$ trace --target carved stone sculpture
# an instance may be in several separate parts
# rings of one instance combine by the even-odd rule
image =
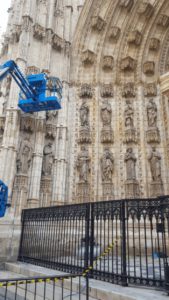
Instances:
[[[90,162],[91,160],[89,155],[88,150],[85,145],[81,147],[81,152],[79,154],[77,159],[76,166],[78,170],[79,174],[79,182],[82,183],[87,183],[89,182],[90,166]]]
[[[112,116],[112,109],[110,104],[107,99],[103,101],[101,109],[101,117],[103,125],[103,128],[101,132],[101,142],[104,143],[112,143],[113,141],[113,131],[111,126]]]
[[[114,160],[112,152],[108,149],[110,148],[106,148],[104,151],[103,156],[102,156],[100,161],[101,163],[101,167],[102,179],[103,183],[111,183],[112,181],[112,177],[114,169]]]
[[[104,126],[105,125],[109,125],[111,124],[112,114],[112,109],[110,104],[107,99],[103,101],[101,109],[101,118]]]
[[[157,84],[155,83],[149,83],[145,85],[144,89],[144,93],[145,97],[152,97],[157,96]]]
[[[126,152],[125,158],[124,160],[126,164],[126,173],[127,179],[125,183],[126,195],[127,198],[134,198],[139,196],[139,184],[137,180],[136,179],[136,162],[137,160],[132,148],[128,148]]]
[[[121,30],[120,28],[116,26],[112,26],[109,31],[109,38],[112,42],[113,41],[117,42],[120,36]]]
[[[128,56],[126,57],[123,59],[122,58],[121,65],[121,69],[124,71],[134,71],[134,70],[136,66],[136,62],[132,57]]]
[[[43,156],[42,173],[45,176],[51,176],[52,172],[53,161],[54,161],[53,147],[51,142],[50,142],[44,147]]]
[[[86,101],[83,101],[83,102],[80,108],[80,118],[81,126],[89,126],[89,107]]]
[[[156,127],[157,125],[157,107],[154,101],[153,100],[152,98],[149,102],[148,106],[147,104],[147,109],[148,125],[150,127]]]
[[[106,24],[105,20],[103,19],[99,16],[93,16],[92,19],[92,27],[93,29],[98,31],[99,32],[103,30]]]
[[[136,96],[135,87],[133,82],[129,82],[125,84],[123,90],[123,94],[122,92],[123,97],[127,97],[126,98],[130,97],[134,97]]]
[[[137,31],[139,30],[135,30],[130,32],[129,31],[128,42],[128,43],[133,44],[136,46],[139,46],[140,45],[142,40],[142,36],[141,32]]]
[[[103,59],[103,69],[106,70],[112,70],[114,66],[114,60],[113,56],[104,56]]]
[[[34,26],[34,37],[39,40],[43,40],[46,34],[46,32],[45,28],[40,25],[41,24],[36,23]]]
[[[86,101],[83,101],[83,102],[80,108],[80,121],[81,125],[79,133],[79,142],[82,143],[90,143],[91,141],[90,133],[89,118],[89,107]]]
[[[104,98],[113,97],[114,94],[113,89],[113,85],[111,84],[103,84],[101,88],[101,96]]]
[[[160,46],[160,40],[156,38],[151,38],[150,41],[149,49],[153,51],[158,51],[158,50]]]
[[[86,65],[90,65],[94,64],[96,56],[96,54],[92,51],[88,49],[84,51],[83,50],[82,59],[83,63]]]
[[[9,95],[11,84],[12,79],[11,76],[8,76],[6,80],[5,89],[5,95],[3,96],[8,97]]]
[[[151,152],[148,158],[150,165],[151,174],[152,178],[152,181],[150,185],[150,196],[155,197],[162,195],[164,193],[163,184],[161,176],[161,156],[159,152],[153,147]]]
[[[17,173],[23,174],[27,175],[30,165],[32,157],[32,148],[30,143],[29,136],[26,137],[26,138],[21,144],[20,150],[18,154],[16,163]]]
[[[136,143],[137,141],[137,136],[136,129],[134,127],[134,110],[132,105],[130,101],[128,101],[130,100],[126,101],[126,107],[124,112],[125,126],[126,130],[125,131],[125,140],[124,142],[128,143],[132,142]]]
[[[137,160],[134,153],[133,154],[133,150],[132,148],[128,148],[125,157],[126,168],[127,180],[135,180],[136,178],[136,162]]]
[[[80,97],[83,98],[92,98],[93,94],[92,88],[90,84],[84,84],[81,86]]]
[[[166,27],[169,25],[169,16],[164,14],[160,14],[159,18],[157,22],[157,26],[158,25],[165,28]]]
[[[147,111],[148,125],[148,129],[146,134],[147,136],[147,142],[150,143],[154,143],[152,142],[159,143],[160,141],[160,136],[159,129],[157,127],[157,107],[152,98],[149,102],[149,104],[147,106]]]
[[[149,61],[145,62],[143,66],[143,70],[144,74],[149,75],[154,75],[155,71],[155,62],[153,61]]]

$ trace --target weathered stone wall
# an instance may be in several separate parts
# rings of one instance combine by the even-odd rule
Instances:
[[[169,194],[169,178],[168,174],[169,162],[169,132],[168,81],[159,77],[169,71],[169,4],[167,0],[149,0],[145,1],[135,0],[85,0],[50,0],[26,1],[16,0],[11,3],[8,26],[2,49],[1,62],[10,59],[14,59],[26,74],[44,71],[60,78],[64,83],[62,111],[49,113],[38,113],[31,115],[21,113],[17,107],[19,89],[15,83],[8,78],[1,83],[0,121],[0,150],[1,178],[9,187],[10,192],[9,196],[12,208],[7,211],[12,220],[20,217],[22,208],[55,205],[67,203],[141,197],[154,197],[164,194]],[[6,217],[0,223],[6,222]]]

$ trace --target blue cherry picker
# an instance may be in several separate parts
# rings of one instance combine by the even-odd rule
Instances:
[[[11,75],[14,80],[19,87],[21,91],[19,95],[19,100],[18,105],[21,110],[25,113],[32,113],[36,112],[53,110],[57,110],[61,109],[62,89],[62,84],[59,78],[55,77],[48,77],[46,73],[34,74],[29,75],[26,77],[24,76],[17,65],[13,60],[9,60],[2,65],[0,65],[0,81],[9,75]],[[0,218],[4,216],[6,211],[6,207],[8,207],[7,201],[8,197],[8,188],[0,179]]]

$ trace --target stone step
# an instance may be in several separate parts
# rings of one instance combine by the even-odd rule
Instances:
[[[139,287],[123,287],[116,285],[95,280],[90,280],[90,299],[105,300],[162,300],[169,300],[169,298],[165,292],[156,290]],[[17,277],[22,277],[22,274],[27,277],[40,276],[52,276],[63,275],[67,273],[65,273],[58,271],[24,263],[19,262],[15,263],[6,263],[5,268],[7,271],[18,275]],[[78,279],[74,279],[74,284],[75,284],[74,288],[76,291],[78,284]],[[48,292],[51,297],[52,290],[51,292],[51,286],[52,285],[48,286],[49,291]],[[76,296],[73,296],[72,300],[76,299]],[[67,289],[65,293],[70,293]],[[33,289],[33,286],[30,288]],[[58,291],[59,294],[59,288]],[[53,298],[48,298],[51,299]],[[55,298],[58,299],[60,298]]]

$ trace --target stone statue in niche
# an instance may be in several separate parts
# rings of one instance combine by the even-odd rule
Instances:
[[[113,143],[113,131],[111,126],[112,118],[112,109],[110,104],[108,100],[107,99],[102,102],[101,113],[101,117],[103,125],[103,128],[101,132],[101,142],[104,143]]]
[[[112,114],[112,109],[110,104],[107,99],[103,101],[101,109],[101,117],[103,124],[103,126],[109,125],[111,124]]]
[[[136,178],[136,162],[137,160],[134,153],[133,154],[133,150],[132,148],[128,148],[125,157],[126,168],[127,180],[135,180]]]
[[[101,164],[102,180],[104,182],[111,183],[112,181],[112,177],[114,169],[114,158],[112,153],[107,147],[104,151],[104,153],[101,159]]]
[[[42,171],[42,175],[46,176],[50,176],[52,173],[52,168],[54,157],[53,150],[53,146],[51,142],[50,142],[44,147],[43,154],[43,158]]]
[[[90,169],[90,163],[91,159],[89,155],[88,150],[85,145],[81,147],[81,152],[79,154],[77,159],[76,166],[79,172],[79,182],[82,183],[88,183],[89,179]]]
[[[156,127],[157,125],[157,107],[154,101],[153,100],[152,98],[149,102],[148,106],[147,107],[148,126],[150,127]]]
[[[17,174],[27,174],[29,169],[32,157],[32,148],[30,143],[29,136],[27,136],[25,140],[22,142],[19,154],[18,155],[16,162]]]
[[[155,147],[153,147],[151,152],[148,158],[150,164],[150,168],[152,177],[152,181],[150,184],[150,195],[151,197],[155,197],[162,196],[164,193],[164,189],[162,180],[161,175],[161,156],[159,152],[157,151]]]
[[[156,182],[160,182],[162,181],[161,176],[161,157],[160,153],[159,153],[155,150],[157,149],[153,147],[151,153],[148,158],[149,162],[150,162],[150,166],[152,178],[152,180]]]
[[[136,143],[137,141],[137,133],[135,128],[134,127],[134,110],[130,100],[127,100],[126,103],[126,107],[124,112],[125,128],[126,128],[125,133],[125,138],[124,142],[127,143],[132,143],[130,142]]]
[[[86,101],[83,101],[83,102],[80,108],[80,116],[81,126],[89,126],[89,106],[88,106]]]
[[[140,193],[138,180],[137,182],[136,177],[136,162],[137,160],[132,148],[128,148],[126,152],[125,158],[124,160],[126,164],[126,172],[127,178],[125,184],[126,197],[132,199],[138,197],[139,197]]]
[[[83,101],[83,102],[80,108],[80,121],[81,125],[79,133],[79,142],[82,143],[91,143],[90,129],[89,122],[89,107],[86,101]]]
[[[149,102],[149,104],[147,106],[147,113],[148,125],[148,129],[146,133],[147,137],[147,142],[150,143],[160,143],[160,135],[159,130],[157,126],[157,106],[152,98]]]
[[[134,126],[134,111],[130,101],[128,101],[130,100],[126,101],[126,108],[124,113],[125,119],[125,127],[128,128],[133,128]]]

